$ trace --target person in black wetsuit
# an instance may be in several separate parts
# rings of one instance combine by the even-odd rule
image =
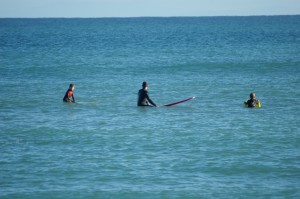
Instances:
[[[257,99],[256,98],[256,94],[254,93],[250,93],[250,99],[244,102],[244,103],[247,107],[252,108],[259,107],[257,108],[261,107],[260,101]]]
[[[150,98],[148,94],[148,84],[147,82],[143,82],[142,86],[143,88],[139,90],[138,95],[137,107],[138,106],[153,106],[157,107],[157,106]]]
[[[69,89],[67,90],[63,99],[64,102],[71,103],[75,103],[74,92],[75,86],[74,84],[70,84],[69,87]]]

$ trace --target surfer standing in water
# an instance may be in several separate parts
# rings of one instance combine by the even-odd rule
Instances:
[[[261,106],[261,105],[260,101],[256,98],[256,94],[254,93],[250,93],[250,99],[244,102],[245,106],[246,106],[250,108],[260,108]]]
[[[148,94],[148,84],[147,82],[143,82],[142,86],[143,88],[139,90],[138,95],[137,107],[138,106],[152,106],[157,107],[157,106],[150,98]]]
[[[74,84],[70,84],[69,87],[69,88],[66,92],[65,97],[64,95],[63,101],[69,103],[75,103],[74,92],[75,86]]]

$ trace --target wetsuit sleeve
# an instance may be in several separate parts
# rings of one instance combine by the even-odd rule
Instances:
[[[75,101],[74,94],[72,94],[73,103],[75,103]]]
[[[63,100],[64,102],[68,102],[68,92],[70,91],[67,90],[64,96]]]
[[[150,98],[148,94],[148,91],[146,94],[146,98],[148,101],[149,103],[150,101],[150,104],[156,107],[158,106],[150,99]]]
[[[249,100],[247,100],[244,102],[245,106],[249,107],[249,103],[250,105]]]

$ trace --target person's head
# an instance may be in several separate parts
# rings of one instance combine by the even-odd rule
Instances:
[[[73,92],[75,88],[75,85],[74,84],[70,84],[69,86],[69,90],[70,88]]]
[[[143,89],[147,89],[148,88],[148,84],[145,80],[142,84]]]
[[[250,93],[250,99],[256,99],[256,94],[254,93]]]

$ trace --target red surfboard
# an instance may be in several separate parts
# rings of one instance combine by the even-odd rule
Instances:
[[[180,101],[179,101],[168,104],[162,105],[164,106],[168,106],[166,107],[172,106],[185,102],[193,99],[197,97],[194,96]]]

